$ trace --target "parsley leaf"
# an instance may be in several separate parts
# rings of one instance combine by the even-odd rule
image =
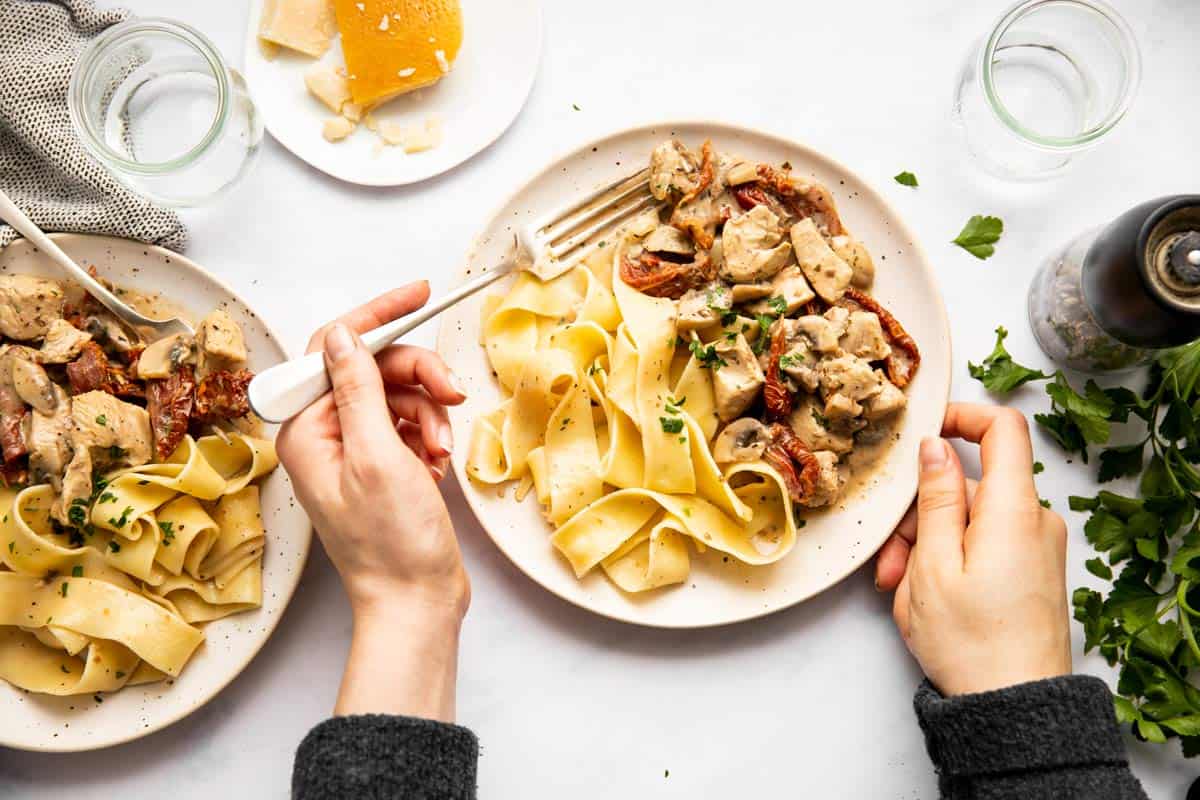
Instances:
[[[960,233],[952,242],[981,260],[985,260],[994,254],[994,245],[1000,238],[1003,231],[1003,222],[999,218],[991,216],[974,215],[967,222]]]
[[[726,361],[717,353],[715,345],[703,345],[699,340],[693,339],[689,344],[689,349],[694,356],[703,368],[718,370],[722,367],[728,365]]]
[[[899,184],[910,187],[917,187],[919,184],[916,176],[911,171],[903,171],[894,176],[894,180]]]
[[[1008,352],[1003,344],[1008,335],[1007,330],[1002,325],[995,330],[997,338],[992,352],[978,365],[968,362],[968,370],[971,377],[980,381],[987,390],[1001,394],[1009,392],[1022,385],[1031,381],[1044,380],[1053,377],[1038,370],[1034,370],[1016,363]]]
[[[678,434],[683,430],[684,424],[683,419],[676,417],[660,417],[660,422],[663,432],[670,434]]]

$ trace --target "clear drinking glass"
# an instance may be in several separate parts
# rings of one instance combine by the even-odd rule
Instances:
[[[1007,11],[988,36],[973,47],[960,76],[953,111],[967,148],[983,169],[1001,178],[1027,180],[1050,177],[1063,170],[1075,154],[1096,144],[1123,118],[1135,96],[1140,79],[1140,52],[1130,27],[1118,13],[1100,0],[1024,0]]]
[[[226,64],[212,42],[186,24],[163,19],[148,18],[127,21],[107,29],[82,52],[73,69],[68,95],[70,115],[85,147],[125,185],[148,198],[171,206],[195,206],[213,199],[242,179],[257,158],[263,136],[263,125],[241,75]]]

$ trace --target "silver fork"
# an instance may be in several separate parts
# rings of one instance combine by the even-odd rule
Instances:
[[[145,316],[128,306],[70,258],[66,253],[20,210],[8,195],[0,190],[0,219],[11,225],[16,231],[53,260],[93,297],[125,324],[151,330],[160,338],[179,333],[193,334],[191,326],[182,319],[155,320]]]
[[[567,272],[589,255],[622,224],[641,213],[662,206],[649,192],[649,169],[643,170],[603,187],[587,197],[552,212],[521,228],[514,237],[513,248],[501,264],[452,291],[435,303],[410,316],[393,321],[363,334],[362,342],[373,353],[377,353],[420,325],[473,294],[520,269],[528,270],[544,281]],[[280,423],[295,416],[330,390],[322,352],[315,352],[280,364],[258,374],[251,382],[248,392],[250,405],[258,416],[269,422]]]

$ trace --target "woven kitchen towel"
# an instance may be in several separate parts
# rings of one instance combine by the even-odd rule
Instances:
[[[182,251],[187,242],[187,232],[176,213],[160,208],[121,185],[84,149],[69,118],[66,97],[72,66],[85,45],[104,29],[126,18],[129,13],[121,9],[97,10],[93,0],[0,0],[0,186],[33,221],[45,230],[96,233],[132,238]],[[18,236],[11,227],[0,223],[0,248]]]

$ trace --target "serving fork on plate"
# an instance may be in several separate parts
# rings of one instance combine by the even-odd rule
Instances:
[[[592,254],[604,240],[623,224],[640,214],[661,208],[663,204],[650,193],[648,168],[607,185],[585,197],[539,217],[516,231],[512,248],[502,263],[450,292],[438,301],[409,316],[395,320],[365,333],[361,337],[365,348],[376,354],[409,332],[456,304],[505,277],[521,270],[527,270],[542,280],[550,280],[563,274]],[[272,367],[258,374],[250,383],[248,395],[250,404],[257,415],[268,422],[280,423],[298,414],[331,389],[322,352],[314,352]]]
[[[48,256],[74,280],[80,284],[88,293],[126,325],[149,330],[154,334],[156,339],[180,333],[192,335],[194,331],[186,321],[178,318],[155,320],[140,313],[121,300],[88,272],[77,264],[51,239],[34,223],[28,218],[8,195],[0,189],[0,219],[12,226],[17,232]]]

